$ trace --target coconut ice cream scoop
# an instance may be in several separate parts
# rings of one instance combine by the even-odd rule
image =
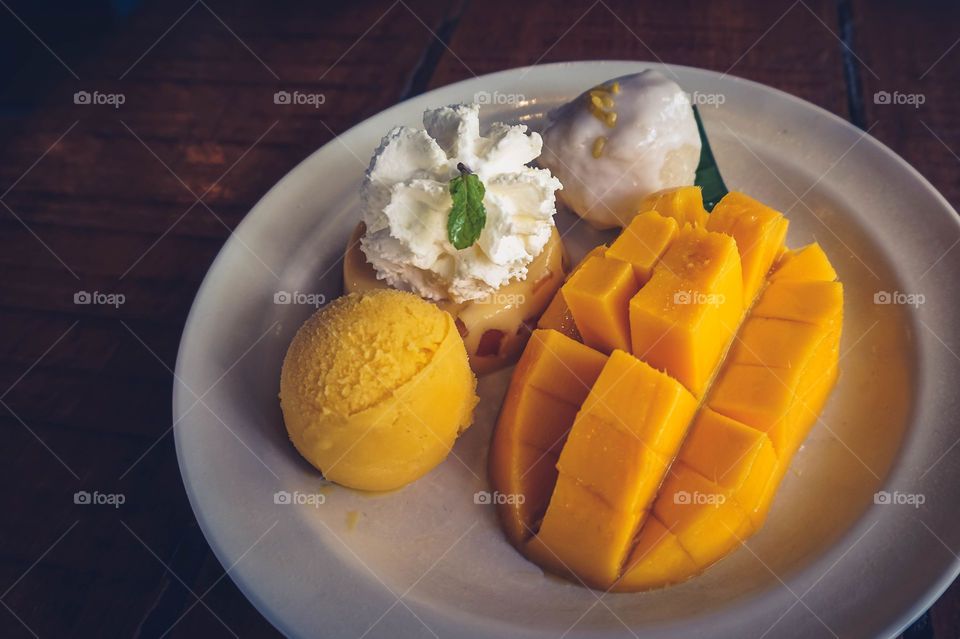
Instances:
[[[677,84],[656,71],[648,70],[640,73],[615,78],[584,93],[551,113],[549,125],[543,133],[543,148],[539,163],[559,178],[564,187],[558,196],[576,213],[597,228],[625,227],[638,212],[639,205],[647,195],[668,187],[693,185],[701,144],[689,97]]]

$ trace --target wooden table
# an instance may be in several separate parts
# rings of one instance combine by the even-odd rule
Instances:
[[[956,207],[960,202],[960,119],[955,100],[960,79],[960,8],[945,3],[850,0],[671,2],[659,7],[607,0],[577,2],[445,1],[244,3],[215,0],[146,3],[128,17],[105,23],[82,12],[56,23],[24,2],[4,10],[4,32],[17,42],[15,73],[3,97],[0,173],[0,322],[0,419],[5,439],[0,636],[193,636],[273,636],[277,634],[238,591],[208,548],[183,492],[170,433],[171,374],[181,331],[194,294],[214,256],[256,199],[301,159],[350,126],[404,98],[461,79],[514,66],[578,59],[640,59],[692,65],[748,77],[799,96],[867,129],[918,168]],[[960,588],[954,586],[905,637],[960,637]],[[273,93],[283,89],[326,94],[322,108],[274,104]],[[126,502],[117,508],[74,505],[74,493],[83,490],[122,494]],[[74,304],[77,291],[120,293],[126,298],[120,306]],[[919,108],[874,102],[876,91],[924,95]],[[74,103],[78,91],[123,95],[123,105]]]

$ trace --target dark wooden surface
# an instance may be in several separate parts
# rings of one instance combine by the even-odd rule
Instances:
[[[228,636],[273,636],[277,634],[239,592],[206,546],[183,492],[170,433],[171,374],[179,338],[193,296],[216,252],[253,203],[303,157],[352,125],[408,96],[457,80],[514,66],[575,59],[639,59],[693,65],[750,78],[800,96],[869,130],[919,169],[956,207],[960,202],[960,114],[956,107],[960,77],[960,10],[948,3],[852,0],[783,2],[585,2],[449,1],[259,3],[148,1],[127,17],[98,20],[80,9],[64,26],[28,2],[0,7],[8,82],[3,89],[0,125],[0,416],[5,452],[0,478],[4,500],[0,529],[0,637]],[[960,637],[960,588],[953,586],[906,637]],[[78,489],[123,494],[127,502],[119,509],[76,506],[72,497]],[[273,92],[282,89],[325,93],[321,109],[273,104]],[[123,293],[127,300],[120,308],[73,304],[77,290]],[[74,104],[73,93],[82,90],[124,94],[121,108]],[[919,108],[874,103],[878,90],[925,96]]]

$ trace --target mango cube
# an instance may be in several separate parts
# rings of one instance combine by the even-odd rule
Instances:
[[[606,252],[606,256],[622,260],[632,265],[639,285],[646,283],[650,278],[653,268],[675,238],[679,228],[676,220],[651,210],[637,215],[612,244]]]
[[[558,289],[550,303],[542,314],[537,323],[537,328],[544,329],[552,329],[577,341],[583,341],[574,319],[560,289]],[[594,256],[603,256],[607,248],[605,245],[600,245],[590,250],[586,255],[567,275],[564,281],[569,281],[570,277],[579,270],[585,261]]]
[[[679,460],[674,463],[654,504],[654,515],[676,536],[679,543],[700,569],[709,566],[739,545],[743,539],[752,532],[752,524],[746,514],[728,495],[720,486],[704,477]]]
[[[651,503],[669,463],[658,456],[651,447],[634,433],[614,426],[589,414],[584,414],[577,418],[557,463],[557,469],[563,475],[573,478],[593,492],[613,508],[625,512],[639,513]]]
[[[702,227],[707,224],[708,215],[703,204],[702,192],[699,186],[684,186],[682,187],[673,187],[658,191],[645,197],[640,206],[640,212],[655,210],[664,216],[674,218],[681,227],[686,224]]]
[[[703,408],[696,417],[679,455],[679,459],[692,469],[724,489],[741,508],[751,517],[762,512],[768,498],[767,489],[770,479],[776,471],[778,459],[771,441],[765,433],[723,416],[708,408]],[[763,523],[761,519],[752,523],[758,528]]]
[[[843,291],[841,282],[779,280],[770,284],[763,292],[751,312],[752,317],[764,317],[790,320],[815,324],[824,324],[831,325],[842,321]]]
[[[501,521],[511,541],[518,545],[532,534],[532,528],[545,510],[556,481],[557,450],[562,448],[566,433],[572,426],[576,413],[606,362],[606,356],[555,331],[549,330],[535,330],[515,370],[495,430],[489,453],[489,472],[492,484],[502,493],[510,495],[524,495],[524,500],[516,499],[497,505]]]
[[[751,317],[744,322],[726,362],[780,368],[794,368],[803,366],[811,356],[825,335],[825,330],[815,325],[787,320],[758,317]]]
[[[526,543],[525,552],[535,560],[562,574],[572,573],[591,587],[606,588],[618,575],[636,532],[642,513],[626,512],[614,509],[594,492],[573,478],[560,473],[554,491],[539,531]]]
[[[701,395],[740,322],[743,311],[742,286],[739,256],[735,242],[730,236],[688,227],[683,229],[654,270],[651,280],[630,300],[630,325],[633,351],[636,356],[675,378],[695,395]]]
[[[627,310],[629,301],[639,288],[634,269],[629,263],[604,256],[589,258],[561,289],[564,298],[571,312],[585,344],[607,354],[615,349],[629,350],[630,340],[628,314]]]
[[[615,351],[610,357],[583,404],[577,419],[589,415],[608,422],[614,426],[631,434],[663,459],[672,460],[696,409],[696,399],[678,382],[640,360],[622,351]]]
[[[767,433],[778,451],[782,448],[785,440],[786,417],[796,398],[796,389],[801,369],[787,369],[737,364],[729,364],[720,374],[707,400],[707,406],[714,411]]]
[[[609,359],[574,422],[557,463],[559,474],[556,487],[537,535],[541,544],[560,555],[577,575],[608,584],[617,577],[631,543],[681,442],[698,403],[678,382],[622,351],[615,351]],[[585,526],[582,513],[572,513],[571,508],[581,508],[590,498],[603,504],[593,509],[604,513],[607,508],[606,519]],[[597,560],[589,567],[577,565],[579,554],[561,554],[561,550],[591,545],[591,536],[599,536],[601,545],[585,555]]]
[[[804,368],[798,381],[796,390],[797,400],[796,405],[791,410],[791,416],[781,437],[781,443],[778,453],[784,458],[790,459],[799,448],[811,428],[819,418],[827,398],[837,379],[838,351],[840,332],[834,329],[820,343],[816,351]]]
[[[661,587],[686,580],[697,572],[697,565],[680,544],[676,536],[654,517],[650,516],[646,521],[626,562],[622,576],[610,590],[630,592]]]
[[[549,330],[536,330],[532,334],[527,346],[514,371],[513,378],[569,403],[580,405],[587,396],[592,386],[606,362],[606,356],[555,331]]]
[[[732,236],[736,241],[742,265],[743,293],[744,300],[752,300],[758,291],[775,260],[783,249],[788,223],[781,213],[739,192],[730,192],[719,201],[707,220],[706,228],[711,231],[724,233]]]
[[[528,385],[521,388],[517,401],[515,418],[518,422],[530,425],[518,433],[520,443],[545,451],[549,451],[555,455],[559,455],[578,410],[578,406]]]
[[[781,257],[775,269],[769,277],[770,281],[786,280],[817,281],[833,281],[837,279],[837,274],[819,244],[815,242],[799,249],[788,251]]]

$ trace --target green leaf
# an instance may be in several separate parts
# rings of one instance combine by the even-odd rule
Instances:
[[[485,188],[478,176],[459,163],[460,175],[451,180],[449,187],[453,203],[447,222],[448,238],[457,250],[461,250],[472,246],[478,239],[485,225],[486,219],[486,211],[482,201],[485,195]]]
[[[697,107],[693,105],[693,111],[701,141],[701,151],[699,163],[696,170],[695,185],[701,187],[703,196],[704,206],[709,213],[714,207],[728,192],[721,176],[709,144]]]

